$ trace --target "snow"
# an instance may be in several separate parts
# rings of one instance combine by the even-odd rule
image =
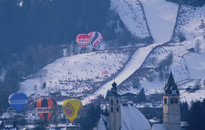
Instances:
[[[139,36],[137,37],[143,38],[150,37],[150,33],[149,33],[148,29],[144,16],[143,10],[141,6],[141,3],[137,0],[111,0],[111,9],[116,11],[119,15],[122,21],[128,29],[134,36]]]
[[[156,78],[151,82],[150,82],[147,80],[142,81],[141,84],[141,85],[145,90],[146,95],[158,93],[163,93],[163,89],[162,89],[165,85],[166,82],[162,81],[160,81],[160,80],[158,77]]]
[[[174,28],[177,15],[178,7],[178,5],[170,2],[168,2],[165,0],[140,0],[140,1],[143,5],[149,28],[154,39],[155,43],[164,43],[169,41],[172,34]]]
[[[184,56],[185,60],[189,70],[191,77],[189,78],[196,79],[201,79],[205,78],[205,54],[191,53],[192,54],[188,54]]]
[[[2,119],[6,118],[10,118],[11,116],[8,112],[4,112],[1,116]]]
[[[140,69],[151,68],[157,68],[160,62],[164,59],[166,59],[167,56],[172,53],[173,55],[173,60],[170,69],[172,72],[174,76],[175,81],[178,85],[178,88],[183,90],[182,93],[188,86],[194,86],[200,79],[201,85],[203,81],[202,79],[205,79],[205,73],[204,75],[205,65],[204,55],[205,49],[205,40],[202,36],[191,40],[182,42],[183,43],[170,43],[166,45],[160,46],[155,47],[148,56]],[[150,94],[159,93],[163,93],[163,86],[164,88],[167,81],[167,79],[164,80],[160,80],[159,77],[155,77],[153,81],[151,82],[147,80],[148,79],[142,77],[142,80],[140,81],[141,87],[145,88],[146,95]],[[204,99],[204,95],[203,91],[199,90],[198,96],[193,96],[190,98],[180,100],[183,101],[181,102],[186,101],[190,104],[192,100],[200,100]],[[195,47],[197,41],[200,41],[200,45],[199,49],[201,53],[197,53],[188,51],[188,49],[192,48],[196,48]],[[131,89],[128,92],[136,94],[137,90]],[[124,84],[128,83],[131,81],[127,80]],[[188,96],[187,93],[184,95]],[[203,87],[200,89],[204,89]],[[190,92],[189,95],[191,95]]]
[[[91,100],[96,98],[95,95],[102,95],[105,96],[108,90],[112,88],[112,84],[114,81],[119,85],[131,75],[138,69],[139,69],[147,56],[154,47],[158,45],[159,44],[154,44],[150,45],[147,46],[143,47],[142,47],[136,50],[136,51],[132,56],[130,61],[125,65],[123,69],[118,75],[114,77],[114,79],[109,81],[99,88],[94,94],[94,95],[91,95],[83,99],[82,104],[86,105],[84,104],[90,103]]]
[[[82,82],[102,82],[108,80],[111,76],[116,74],[123,66],[128,60],[130,56],[131,51],[124,49],[126,50],[122,50],[116,51],[117,50],[107,51],[102,51],[83,54],[68,57],[64,57],[59,59],[52,63],[46,66],[39,72],[35,75],[30,76],[30,78],[25,81],[21,83],[21,89],[20,91],[25,93],[29,96],[31,94],[35,92],[34,88],[35,84],[37,86],[37,90],[36,91],[39,93],[43,93],[48,94],[48,91],[63,89],[66,89],[75,92],[79,92],[84,90],[85,89],[91,89],[93,88],[88,88],[88,86],[82,86]],[[42,91],[41,87],[45,81],[46,83],[47,89]],[[78,85],[80,84],[81,86]]]
[[[134,105],[126,104],[128,105],[121,105],[121,130],[136,130],[136,127],[139,130],[146,130],[151,129],[151,127],[148,120],[145,117]],[[100,130],[106,130],[106,125],[104,124],[107,124],[109,120],[108,116],[107,118],[101,115],[99,122],[98,120],[97,129]]]
[[[103,116],[101,115],[100,119],[97,125],[97,130],[107,130],[104,123]]]
[[[180,33],[185,36],[186,40],[191,40],[203,35],[205,35],[205,27],[200,27],[202,20],[205,21],[205,5],[202,7],[194,7],[186,5],[182,5],[179,11],[180,13],[179,17],[178,18],[177,25],[175,31],[176,35],[173,39],[178,42],[179,40],[178,36],[176,36]]]
[[[150,130],[167,130],[166,127],[166,125],[164,124],[153,124],[152,129]]]
[[[202,100],[205,99],[205,90],[197,90],[196,92],[192,93],[188,93],[188,92],[182,93],[185,91],[186,90],[182,90],[179,92],[184,94],[181,94],[180,97],[180,101],[183,102],[187,102],[190,107],[192,105],[190,104],[194,101],[198,101],[196,100],[200,101],[204,101]]]
[[[135,106],[132,106],[129,104],[126,106],[121,105],[121,120],[122,130],[135,130],[137,128],[140,130],[150,129],[151,127],[148,121],[145,117]]]
[[[34,87],[36,84],[37,88],[36,92],[46,95],[51,91],[59,90],[64,94],[62,95],[71,96],[65,92],[73,92],[77,96],[86,90],[94,90],[88,94],[82,96],[87,96],[82,101],[83,105],[89,103],[99,95],[105,96],[107,92],[112,86],[111,84],[115,81],[119,86],[135,73],[138,70],[142,68],[154,68],[158,67],[159,63],[166,58],[169,54],[173,53],[173,62],[170,68],[174,74],[174,78],[177,83],[189,82],[193,79],[201,78],[205,78],[203,72],[205,68],[204,65],[204,54],[193,54],[187,50],[194,47],[198,39],[200,43],[200,53],[205,53],[205,41],[202,35],[194,35],[198,38],[188,40],[181,43],[170,43],[162,46],[162,44],[170,40],[176,19],[178,9],[178,5],[164,0],[111,0],[111,9],[116,10],[126,27],[136,36],[145,37],[149,36],[148,29],[143,15],[142,4],[144,9],[147,21],[152,35],[154,39],[155,43],[151,45],[141,47],[136,50],[132,56],[128,51],[122,51],[108,50],[83,54],[61,58],[46,66],[39,72],[35,75],[30,76],[27,80],[21,83],[21,91],[29,95],[35,92]],[[204,17],[203,11],[205,6],[201,8],[194,8],[194,9],[184,6],[181,8],[189,10],[187,12],[183,18],[190,17],[187,21],[185,24],[179,24],[183,22],[180,18],[178,24],[176,31],[183,31],[188,37],[188,31],[191,31],[199,26],[199,22],[194,22],[191,18],[201,21]],[[165,83],[156,77],[152,83],[142,78],[141,84],[145,89],[148,95],[149,94],[162,91],[162,87],[164,87]],[[47,87],[45,90],[39,89],[46,80]],[[129,91],[136,94],[139,90],[131,88]],[[198,31],[202,34],[203,33],[198,27]],[[96,83],[93,86],[88,83]],[[193,99],[203,98],[201,96],[195,98]],[[64,56],[66,56],[66,52],[64,49]],[[195,12],[196,16],[191,17]],[[195,23],[192,26],[191,22]]]

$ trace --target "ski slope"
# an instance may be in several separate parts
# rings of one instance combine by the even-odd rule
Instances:
[[[112,88],[112,83],[115,81],[117,84],[118,85],[120,84],[136,71],[136,70],[140,68],[145,59],[150,52],[155,46],[159,45],[161,44],[154,44],[150,45],[147,46],[143,47],[142,47],[137,50],[136,51],[131,58],[131,60],[127,63],[123,69],[113,80],[109,81],[99,88],[94,94],[87,97],[82,100],[83,105],[90,103],[91,100],[95,99],[97,95],[101,95],[106,96],[107,91]]]
[[[164,0],[140,0],[144,8],[145,13],[147,20],[148,25],[153,38],[155,43],[162,43],[167,42],[170,40],[172,33],[174,29],[176,19],[178,10],[178,5]]]

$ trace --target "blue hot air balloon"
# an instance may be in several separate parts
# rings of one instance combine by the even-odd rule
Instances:
[[[16,112],[20,112],[23,111],[26,106],[28,102],[28,97],[23,93],[14,93],[10,95],[8,99],[8,101],[11,106]]]

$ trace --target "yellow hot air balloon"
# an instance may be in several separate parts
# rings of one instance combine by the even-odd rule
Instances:
[[[63,110],[67,117],[70,121],[71,122],[73,123],[75,119],[76,119],[78,115],[78,111],[82,108],[82,104],[80,100],[78,99],[68,99],[64,100],[62,107]]]

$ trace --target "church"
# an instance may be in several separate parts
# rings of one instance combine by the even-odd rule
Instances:
[[[168,81],[166,85],[165,86],[163,96],[163,124],[155,124],[151,126],[148,120],[134,105],[130,104],[126,104],[126,105],[121,103],[121,98],[119,94],[117,92],[117,84],[114,82],[112,85],[111,93],[109,97],[109,116],[107,116],[101,115],[101,117],[97,125],[97,130],[181,130],[180,108],[180,94],[176,84],[173,77],[172,73],[170,73]]]

